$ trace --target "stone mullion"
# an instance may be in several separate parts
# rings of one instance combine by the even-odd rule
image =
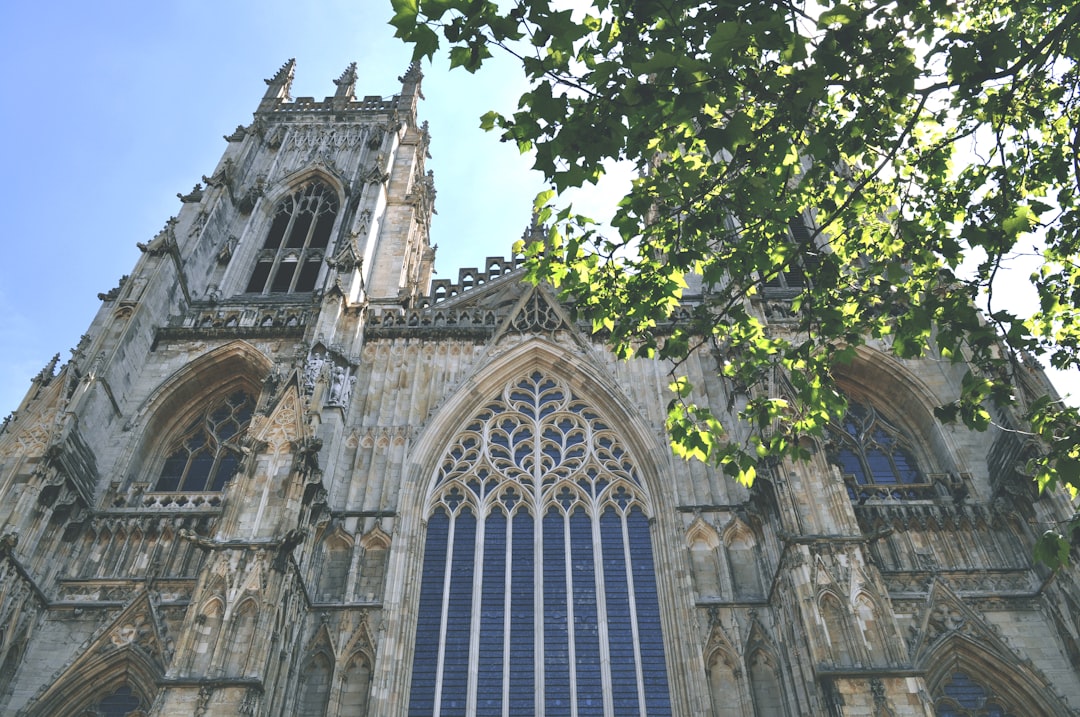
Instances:
[[[642,660],[640,646],[640,639],[636,598],[636,590],[633,577],[633,563],[630,549],[629,532],[625,512],[620,512],[620,519],[627,586],[628,598],[630,609],[630,623],[632,631],[639,706],[641,713],[641,717],[647,717]]]
[[[439,637],[439,645],[437,658],[436,679],[433,708],[433,717],[439,717],[441,708],[442,689],[446,640],[446,633],[453,562],[453,549],[456,525],[458,514],[456,510],[450,514],[444,571]]]
[[[533,418],[533,484],[530,491],[522,491],[524,499],[529,501],[533,509],[533,549],[534,625],[535,715],[543,715],[545,710],[544,636],[543,586],[544,582],[543,533],[541,500],[543,484],[542,463],[543,453],[542,436],[543,424],[539,418]]]
[[[607,611],[605,582],[603,572],[604,557],[602,536],[599,523],[600,515],[600,508],[590,499],[589,503],[591,531],[593,550],[593,562],[596,597],[600,665],[601,669],[601,682],[603,697],[604,717],[614,717],[613,691]]]
[[[466,697],[466,714],[475,714],[477,705],[478,671],[475,666],[479,664],[479,646],[482,612],[486,518],[489,511],[483,503],[483,499],[478,497],[481,503],[477,510],[477,525],[473,563],[472,603],[470,617],[471,631],[468,650],[470,667],[468,671]],[[483,489],[481,484],[481,494]]]
[[[566,583],[567,630],[568,654],[571,694],[570,695],[571,717],[577,717],[578,713],[577,686],[575,617],[574,608],[572,544],[570,530],[570,511],[562,511],[563,517],[564,552]]]

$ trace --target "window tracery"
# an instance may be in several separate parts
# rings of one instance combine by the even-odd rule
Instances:
[[[93,705],[77,712],[78,717],[125,717],[137,715],[143,715],[148,706],[132,690],[128,685],[124,684]]]
[[[178,491],[188,492],[221,491],[226,483],[235,473],[239,465],[238,442],[248,427],[255,407],[255,400],[243,390],[231,393],[223,400],[210,406],[193,421],[174,445],[164,462],[154,490],[159,492]]]
[[[428,506],[409,715],[570,715],[671,715],[671,710],[653,560],[647,495],[629,456],[611,428],[564,384],[536,372],[509,384],[465,426],[443,458]]]
[[[315,180],[306,183],[280,201],[276,207],[273,220],[245,292],[259,294],[309,292],[313,290],[328,246],[339,205],[335,192],[321,181]]]
[[[910,439],[899,429],[887,422],[873,407],[849,400],[847,412],[839,422],[830,425],[829,459],[844,473],[849,497],[863,503],[867,498],[905,499],[930,498],[934,496],[933,486],[927,482],[917,464]]]
[[[966,672],[956,671],[944,686],[940,695],[935,699],[935,717],[1017,717],[1017,713],[1008,709],[985,687],[974,680]]]

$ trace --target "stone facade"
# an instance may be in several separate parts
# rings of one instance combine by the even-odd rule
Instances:
[[[325,101],[290,97],[291,60],[272,79],[252,123],[231,133],[221,164],[191,191],[118,288],[101,295],[102,308],[67,364],[46,366],[0,436],[0,713],[13,715],[277,715],[564,714],[762,717],[777,715],[1075,715],[1080,704],[1079,590],[1075,568],[1052,575],[1030,561],[1039,532],[1072,514],[1062,496],[1038,496],[1018,469],[1028,452],[1015,416],[1001,412],[985,434],[936,423],[931,409],[956,397],[964,367],[932,359],[903,362],[872,346],[840,372],[840,383],[859,409],[807,463],[773,465],[749,491],[705,465],[674,459],[664,433],[670,366],[649,359],[617,360],[544,288],[523,283],[517,262],[498,258],[433,283],[429,230],[434,200],[426,126],[417,122],[420,72],[410,67],[393,99],[355,97],[356,67],[349,66]],[[700,401],[727,416],[743,401],[716,378],[718,356],[698,351],[685,365]],[[767,288],[751,308],[777,332],[789,331],[788,286]],[[1021,396],[1045,380],[1033,369]]]

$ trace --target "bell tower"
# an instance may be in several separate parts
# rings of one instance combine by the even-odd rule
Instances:
[[[309,613],[304,584],[314,559],[302,547],[327,525],[328,470],[339,456],[369,308],[409,310],[428,293],[434,253],[428,240],[434,201],[433,177],[427,169],[428,127],[416,121],[422,75],[417,64],[406,69],[398,95],[356,97],[357,65],[349,64],[324,100],[290,94],[297,63],[290,59],[269,80],[252,122],[231,132],[218,165],[188,192],[179,194],[180,209],[151,240],[137,244],[143,255],[118,287],[100,295],[102,307],[68,363],[46,366],[12,419],[0,431],[0,554],[3,582],[18,589],[0,591],[5,627],[0,634],[0,713],[71,714],[86,709],[141,709],[150,714],[259,714],[301,667],[279,657]],[[56,604],[73,605],[63,619],[78,638],[72,642],[35,625],[51,622]],[[111,676],[88,693],[88,678],[102,670]],[[127,605],[118,617],[104,605],[110,601]]]

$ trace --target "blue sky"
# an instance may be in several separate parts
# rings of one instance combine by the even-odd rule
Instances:
[[[17,407],[34,377],[55,352],[65,361],[100,305],[96,294],[111,289],[139,258],[135,243],[148,241],[180,207],[176,192],[188,192],[203,174],[211,174],[226,145],[221,136],[250,121],[268,78],[291,56],[298,60],[292,96],[333,95],[333,81],[352,60],[358,63],[357,95],[393,95],[410,56],[388,25],[390,0],[358,0],[300,3],[283,1],[34,3],[15,0],[0,11],[0,45],[6,49],[0,79],[4,99],[0,120],[5,169],[0,202],[0,316],[0,417]],[[543,184],[515,148],[478,129],[479,116],[489,109],[513,110],[520,91],[510,67],[487,70],[480,79],[439,65],[426,67],[420,116],[432,125],[431,163],[438,192],[432,242],[438,244],[439,277],[456,277],[458,267],[479,265],[487,255],[506,255],[529,221],[532,198]]]
[[[56,352],[65,361],[100,305],[96,294],[111,289],[139,258],[135,242],[148,242],[180,207],[176,192],[188,192],[203,174],[211,174],[225,146],[222,136],[250,120],[270,76],[291,56],[299,62],[292,95],[323,97],[334,92],[333,82],[351,61],[358,62],[357,95],[393,95],[409,60],[409,50],[391,35],[389,0],[324,0],[301,3],[272,0],[157,2],[35,3],[12,0],[0,12],[0,45],[6,50],[0,73],[4,173],[0,195],[0,418],[18,405],[34,377]],[[455,278],[459,267],[479,265],[488,255],[506,255],[529,221],[532,199],[543,184],[515,148],[478,129],[478,117],[490,108],[511,112],[522,89],[512,66],[495,64],[475,77],[459,70],[449,74],[441,62],[426,68],[420,115],[432,125],[431,163],[438,192],[431,239],[438,247],[439,276]],[[602,219],[618,187],[617,181],[590,201],[576,200],[586,213]],[[1080,378],[1074,370],[1060,385],[1080,395]],[[1026,271],[1017,273],[1016,287],[1026,284]]]

